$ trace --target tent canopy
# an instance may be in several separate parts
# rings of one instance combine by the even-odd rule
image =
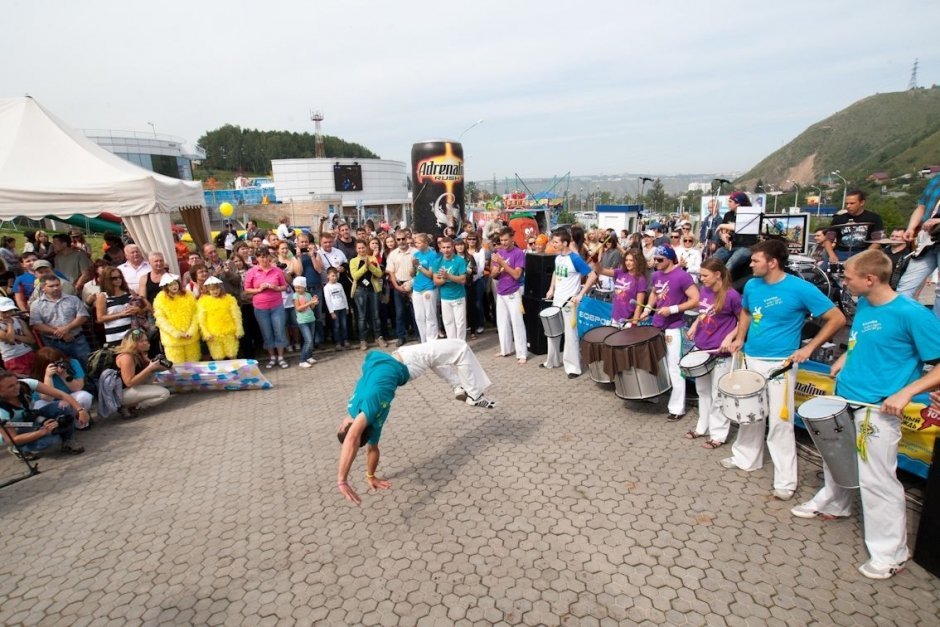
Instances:
[[[65,217],[76,215],[96,216],[103,212],[110,212],[122,217],[133,239],[147,252],[162,251],[172,269],[178,272],[170,224],[170,212],[204,206],[201,183],[175,179],[139,167],[105,150],[57,118],[30,97],[0,100],[0,220],[20,216],[39,220],[49,215]],[[203,222],[208,235],[208,217],[202,208]]]

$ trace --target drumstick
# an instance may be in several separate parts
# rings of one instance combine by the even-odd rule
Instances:
[[[858,406],[865,407],[881,411],[882,405],[867,403],[859,401],[847,399],[839,396],[833,395],[827,395],[825,396],[821,396],[818,398],[828,398],[844,402],[848,405]]]
[[[655,307],[645,304],[640,305],[636,300],[637,299],[631,299],[629,302],[630,305],[636,306],[640,306],[640,307],[651,311],[655,311]]]

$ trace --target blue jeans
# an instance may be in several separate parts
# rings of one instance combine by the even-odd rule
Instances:
[[[729,271],[733,273],[735,269],[747,264],[750,258],[751,253],[749,248],[745,247],[736,247],[729,250],[727,248],[721,247],[715,252],[713,256],[721,261],[725,264]]]
[[[74,422],[70,422],[66,427],[57,429],[54,433],[46,435],[39,439],[19,446],[21,450],[35,452],[47,449],[55,444],[72,439],[74,432]],[[17,434],[32,432],[39,428],[46,420],[62,414],[68,414],[74,418],[75,412],[71,407],[65,408],[59,407],[59,402],[55,401],[34,411],[40,417],[36,421],[36,428],[20,428],[16,429]]]
[[[347,318],[348,310],[344,309],[333,311],[336,317],[332,321],[333,337],[336,347],[348,341],[348,333]]]
[[[367,330],[370,326],[376,340],[382,337],[381,326],[378,313],[378,295],[371,287],[367,288],[359,286],[354,295],[357,310],[359,337],[361,342],[367,341]]]
[[[322,344],[325,338],[323,291],[322,285],[308,286],[308,293],[316,297],[318,302],[314,307],[316,321],[314,324],[314,346]]]
[[[76,335],[72,340],[68,341],[60,340],[46,335],[42,335],[43,345],[57,349],[66,355],[79,361],[83,368],[87,368],[88,358],[91,351],[86,338],[85,338],[80,329],[76,331]]]
[[[940,264],[940,245],[935,248],[926,252],[919,259],[912,259],[898,282],[897,292],[912,298],[934,271]],[[933,309],[935,316],[940,317],[940,282],[935,287],[935,299]]]
[[[396,320],[396,334],[399,341],[406,342],[409,326],[416,330],[410,293],[403,293],[397,290],[393,290],[394,301]]]
[[[283,349],[288,345],[287,338],[286,323],[287,321],[286,312],[282,304],[272,309],[254,309],[254,314],[262,334],[264,350],[272,350],[278,348]]]
[[[306,323],[298,323],[299,330],[303,338],[303,343],[301,351],[300,360],[305,361],[312,356],[314,345],[315,322],[308,322]]]

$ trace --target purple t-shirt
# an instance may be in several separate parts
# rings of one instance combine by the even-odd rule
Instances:
[[[703,316],[699,320],[694,341],[696,347],[703,350],[713,350],[718,348],[729,333],[735,328],[739,314],[742,308],[742,300],[740,294],[733,289],[729,289],[726,295],[720,313],[713,310],[716,299],[715,293],[707,287],[700,288],[700,296],[699,313]]]
[[[623,269],[619,268],[614,270],[614,277],[612,319],[617,322],[632,318],[636,309],[636,305],[631,305],[629,301],[637,299],[639,294],[647,292],[647,280],[645,276],[635,276]]]
[[[525,251],[514,245],[510,251],[502,249],[497,250],[497,254],[505,260],[511,269],[521,268],[525,269]],[[506,271],[500,273],[497,282],[497,293],[500,295],[509,295],[517,292],[521,284],[522,274],[519,280],[515,279]]]
[[[654,272],[651,279],[653,293],[658,296],[655,304],[656,309],[681,304],[687,300],[686,290],[695,283],[690,275],[680,267],[676,266],[668,273],[660,271]],[[684,321],[682,312],[664,317],[657,314],[653,316],[653,326],[663,329],[672,329],[681,327]]]

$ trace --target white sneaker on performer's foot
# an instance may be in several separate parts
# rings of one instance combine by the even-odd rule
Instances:
[[[873,579],[887,579],[903,571],[905,567],[906,562],[893,565],[883,565],[875,563],[872,559],[858,567],[859,572],[868,578]]]
[[[317,360],[315,358],[311,357],[306,360],[310,365],[316,364],[317,362]]]
[[[720,465],[727,469],[737,469],[738,467],[734,462],[733,457],[728,457],[720,460]]]
[[[795,491],[787,489],[774,489],[771,494],[776,499],[784,501],[790,500],[794,495]]]
[[[456,386],[454,389],[454,396],[456,400],[463,401],[467,399],[467,393],[462,386]]]
[[[825,513],[817,510],[807,502],[793,507],[790,511],[793,516],[806,519],[811,519],[818,518],[822,520],[829,521],[837,520],[845,517]]]
[[[496,402],[488,399],[483,395],[476,399],[471,398],[468,394],[465,402],[469,405],[478,407],[490,409],[496,407]]]

